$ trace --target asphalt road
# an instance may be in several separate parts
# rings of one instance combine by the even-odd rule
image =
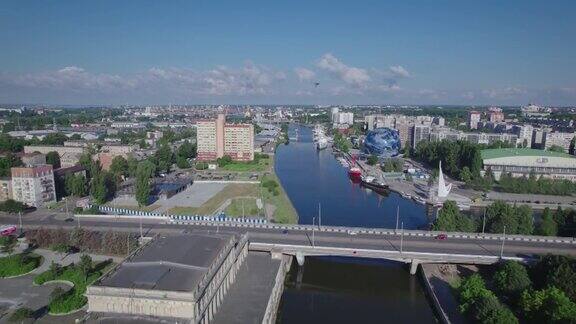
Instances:
[[[202,233],[219,231],[225,233],[248,233],[252,242],[332,247],[340,247],[358,249],[368,249],[388,251],[400,251],[400,235],[364,234],[351,235],[347,233],[323,232],[315,232],[299,230],[290,230],[286,232],[279,229],[230,227],[224,226],[179,225],[166,223],[162,220],[145,219],[142,226],[144,233],[148,235],[158,233],[176,233],[185,231]],[[405,235],[402,240],[404,252],[419,252],[495,256],[499,256],[503,241],[461,238],[449,238],[445,240],[439,240],[432,237],[417,237]],[[515,257],[523,257],[539,255],[550,253],[576,256],[576,244],[543,242],[511,241],[507,240],[504,245],[504,256]],[[140,220],[130,220],[123,218],[80,218],[80,226],[96,230],[108,230],[140,232]],[[50,214],[40,216],[37,214],[33,217],[23,217],[23,224],[24,230],[28,227],[73,227],[78,226],[77,220],[67,221],[61,220]],[[0,223],[7,224],[18,224],[18,217],[7,216],[0,218]]]

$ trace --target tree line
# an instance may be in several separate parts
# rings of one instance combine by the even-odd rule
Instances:
[[[41,248],[47,248],[51,249],[65,247],[69,250],[74,250],[89,253],[98,253],[110,255],[125,255],[138,247],[138,238],[136,234],[124,232],[117,232],[109,231],[105,232],[89,230],[81,228],[75,228],[71,230],[39,228],[40,229],[32,229],[25,232],[25,236],[30,243]]]
[[[571,209],[567,210],[563,210],[560,208],[553,213],[548,207],[543,212],[540,223],[535,224],[532,209],[526,205],[512,205],[502,201],[497,201],[486,207],[485,214],[485,219],[474,220],[469,216],[462,214],[454,201],[448,201],[445,202],[431,228],[436,231],[459,232],[472,232],[503,233],[505,228],[506,234],[554,236],[566,236],[568,237],[576,235],[576,211]]]
[[[576,261],[572,258],[554,255],[548,255],[540,258],[537,263],[529,267],[514,261],[507,261],[498,265],[495,273],[486,276],[486,280],[479,272],[463,279],[456,291],[460,302],[460,311],[475,322],[482,323],[576,323],[576,289],[573,284],[576,280]],[[494,287],[492,292],[486,287]]]

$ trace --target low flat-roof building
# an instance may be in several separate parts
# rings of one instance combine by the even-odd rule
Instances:
[[[241,236],[222,234],[203,235],[199,234],[181,234],[177,235],[158,237],[121,263],[116,268],[87,289],[88,307],[89,312],[164,317],[198,323],[208,323],[213,317],[230,286],[234,282],[238,269],[248,253],[248,241],[246,235]]]
[[[492,149],[482,150],[481,154],[485,171],[490,169],[494,174],[496,180],[499,180],[502,173],[509,173],[516,177],[527,176],[533,171],[537,176],[541,175],[548,178],[559,179],[567,179],[572,181],[576,181],[576,157],[568,154],[550,151],[524,148],[508,148],[506,149]]]

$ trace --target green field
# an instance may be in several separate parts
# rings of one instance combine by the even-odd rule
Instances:
[[[258,208],[256,202],[257,198],[252,197],[248,198],[236,198],[232,200],[229,206],[225,209],[224,213],[228,216],[232,217],[253,216],[257,216],[263,214]]]
[[[232,162],[224,166],[219,168],[221,170],[239,172],[254,172],[269,171],[273,162],[274,161],[270,158],[266,159],[259,159],[258,161],[248,162]]]

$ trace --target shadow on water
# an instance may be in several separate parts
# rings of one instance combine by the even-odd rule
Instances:
[[[405,265],[394,261],[335,257],[307,257],[304,267],[299,267],[295,261],[286,279],[286,284],[278,316],[278,323],[394,323],[435,323],[436,319],[416,276],[409,275]]]

